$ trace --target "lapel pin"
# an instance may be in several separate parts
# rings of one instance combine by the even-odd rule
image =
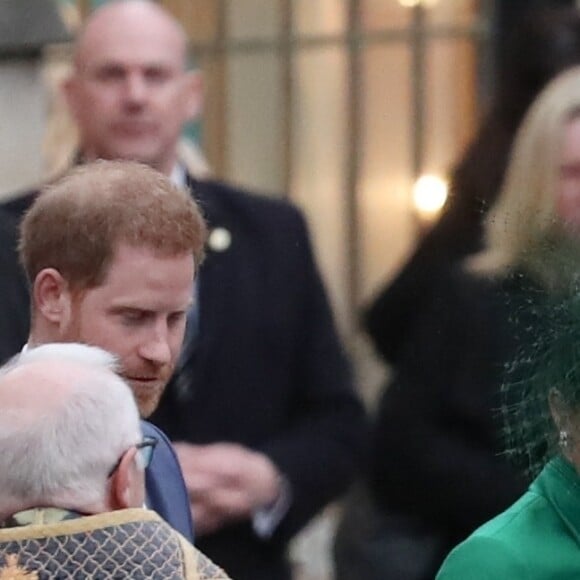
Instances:
[[[223,252],[227,250],[230,246],[232,241],[232,237],[230,232],[226,229],[221,227],[217,227],[211,231],[208,240],[208,245],[210,249],[216,252]]]

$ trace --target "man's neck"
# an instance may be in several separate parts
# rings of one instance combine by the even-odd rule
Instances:
[[[165,161],[153,162],[148,162],[138,159],[125,159],[117,158],[116,160],[123,161],[123,160],[140,162],[150,166],[150,167],[172,179],[174,169],[178,165],[178,161],[175,159],[170,159]],[[103,157],[98,155],[93,152],[87,150],[79,153],[78,158],[78,162],[83,163],[88,163],[103,159],[115,160],[114,158]]]
[[[24,351],[29,348],[34,348],[44,344],[58,342],[62,342],[62,340],[59,340],[56,336],[52,336],[52,333],[48,332],[45,332],[41,329],[37,327],[40,325],[35,325],[35,328],[30,334],[27,341],[22,350]]]

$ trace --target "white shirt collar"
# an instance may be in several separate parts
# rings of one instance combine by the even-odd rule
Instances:
[[[187,184],[187,174],[184,166],[177,162],[170,175],[170,179],[172,183],[178,187],[184,188]]]

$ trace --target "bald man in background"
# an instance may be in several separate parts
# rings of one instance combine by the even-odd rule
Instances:
[[[332,314],[315,264],[304,218],[296,208],[285,202],[259,197],[214,181],[199,181],[187,172],[177,155],[177,144],[184,124],[200,113],[202,99],[199,74],[186,70],[187,40],[182,28],[160,5],[142,0],[130,0],[106,5],[92,13],[75,46],[74,70],[64,89],[80,135],[78,160],[122,158],[147,163],[189,190],[202,208],[211,229],[207,254],[196,288],[197,306],[189,316],[185,347],[175,374],[152,418],[174,441],[187,484],[199,547],[237,580],[287,580],[292,576],[285,550],[290,539],[325,505],[345,491],[364,455],[364,412],[353,388],[350,367],[335,330]],[[31,201],[30,193],[3,206],[17,218]]]

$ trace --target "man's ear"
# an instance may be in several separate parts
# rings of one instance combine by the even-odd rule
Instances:
[[[79,88],[78,80],[74,73],[71,71],[60,85],[60,91],[70,114],[75,120],[77,117],[77,106],[78,100],[77,95]]]
[[[187,71],[185,80],[186,86],[185,90],[186,96],[186,101],[185,108],[187,120],[192,121],[201,116],[203,105],[203,83],[201,73],[196,71]]]
[[[76,92],[76,84],[75,79],[72,73],[63,80],[60,86],[60,91],[65,102],[71,115],[74,117],[75,113],[74,114],[76,100],[75,96]]]
[[[144,502],[144,473],[136,466],[136,458],[137,448],[131,447],[123,456],[117,468],[111,477],[109,492],[109,506],[111,510],[124,509],[134,507],[142,507]]]
[[[36,277],[33,286],[33,301],[35,313],[61,328],[65,327],[69,322],[71,318],[72,302],[72,296],[67,282],[57,269],[52,268],[47,268],[40,271]]]

